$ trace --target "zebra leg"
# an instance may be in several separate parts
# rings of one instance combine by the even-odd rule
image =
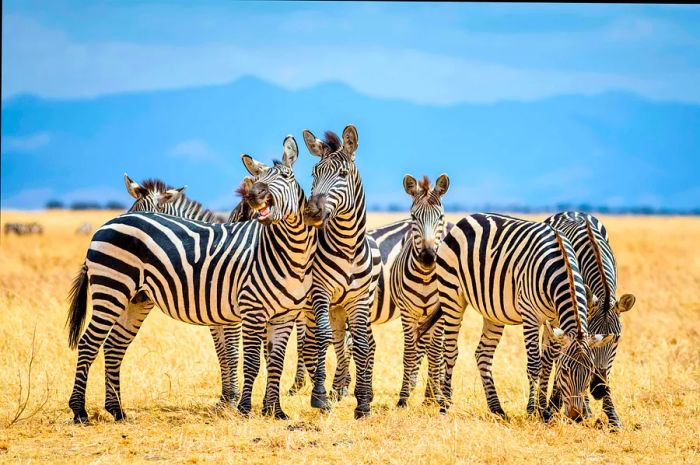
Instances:
[[[339,401],[348,394],[348,388],[350,375],[349,368],[350,363],[346,346],[346,325],[347,315],[343,309],[337,308],[330,311],[330,320],[332,331],[332,340],[337,360],[337,364],[330,395],[331,399],[335,401]]]
[[[353,340],[353,355],[355,359],[356,371],[356,377],[355,396],[357,400],[357,406],[355,409],[354,414],[357,419],[370,415],[370,404],[372,393],[372,378],[371,367],[369,361],[369,341],[368,333],[370,308],[368,302],[358,302],[354,307],[348,310],[350,329]]]
[[[502,336],[504,329],[504,325],[498,324],[490,321],[484,318],[481,337],[475,353],[476,361],[480,374],[486,397],[488,407],[490,412],[500,416],[506,420],[507,417],[500,403],[492,376],[492,370],[493,356]],[[448,361],[448,371],[450,366]]]
[[[444,357],[443,353],[444,341],[444,328],[441,321],[435,325],[430,334],[424,336],[429,337],[428,356],[428,381],[426,386],[424,403],[433,403],[442,404],[442,387],[444,380]]]
[[[234,408],[237,404],[240,396],[240,392],[238,382],[238,369],[239,349],[241,334],[241,323],[235,323],[229,326],[210,326],[209,329],[213,339],[220,367],[222,392],[216,407],[219,408],[230,406]]]
[[[304,387],[306,380],[306,373],[305,364],[303,358],[304,336],[306,330],[305,327],[305,321],[303,313],[296,321],[297,349],[297,358],[296,371],[293,385],[289,390],[288,395],[296,395],[300,389]]]
[[[127,308],[130,296],[117,292],[111,289],[106,289],[101,285],[93,285],[92,293],[93,313],[90,321],[85,331],[78,342],[78,355],[73,389],[69,401],[69,406],[74,414],[74,423],[83,424],[88,424],[88,417],[85,407],[85,392],[90,368],[98,354],[100,348],[104,342],[113,326]]]
[[[403,351],[403,377],[397,407],[403,408],[407,406],[408,399],[414,386],[411,379],[412,375],[418,370],[415,369],[416,361],[416,341],[417,333],[415,320],[406,315],[402,312],[401,319],[403,331],[403,340],[404,344]]]
[[[368,340],[369,354],[368,359],[369,373],[372,374],[373,373],[375,352],[376,352],[376,342],[373,336],[372,326],[371,323],[368,323],[367,330]],[[369,403],[373,402],[374,398],[373,386],[370,382],[369,389]],[[349,371],[348,372],[348,377],[347,381],[348,387],[350,382]],[[352,349],[352,341],[350,341],[350,346]]]
[[[529,393],[527,407],[527,415],[536,415],[537,411],[536,406],[534,401],[541,375],[541,357],[539,339],[539,322],[528,317],[529,312],[520,312],[524,315],[523,324],[523,328],[527,358],[527,372],[529,387]]]
[[[608,392],[603,399],[603,410],[607,417],[611,430],[615,432],[619,431],[624,427],[615,409],[610,393]]]
[[[267,369],[267,380],[266,391],[263,403],[263,415],[273,416],[277,419],[289,420],[288,416],[282,409],[280,401],[280,379],[283,371],[286,348],[289,337],[294,327],[294,320],[279,324],[268,324],[267,337],[267,355],[266,359]]]
[[[113,416],[116,421],[120,421],[126,418],[122,406],[120,388],[120,368],[127,349],[136,336],[143,322],[155,305],[149,298],[135,302],[137,298],[128,304],[126,310],[117,321],[107,337],[104,344],[105,374],[105,409]]]
[[[264,312],[250,309],[241,312],[242,316],[243,348],[243,369],[244,381],[241,396],[238,405],[238,410],[242,415],[247,416],[251,410],[251,401],[253,385],[258,374],[260,366],[260,353],[261,345],[264,339],[266,326],[263,316]]]
[[[546,422],[550,421],[553,413],[547,405],[547,394],[550,377],[553,365],[558,358],[561,351],[561,343],[557,340],[551,337],[548,331],[543,331],[542,339],[543,343],[542,354],[542,366],[539,379],[539,388],[537,404],[543,419]],[[528,404],[535,401],[533,399],[529,399]]]
[[[316,360],[313,376],[313,387],[311,397],[311,406],[325,411],[330,409],[327,398],[325,387],[326,369],[325,365],[327,349],[332,337],[332,333],[329,318],[329,307],[330,297],[323,289],[317,288],[312,288],[312,302],[315,325],[314,347],[308,349],[311,353],[315,348]]]

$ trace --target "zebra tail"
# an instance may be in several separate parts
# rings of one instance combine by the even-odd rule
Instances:
[[[426,320],[419,324],[418,331],[417,340],[420,340],[435,324],[443,315],[443,312],[440,304],[437,304],[437,308],[429,315]]]
[[[81,335],[83,325],[85,321],[87,312],[87,296],[88,286],[87,267],[85,262],[74,280],[69,295],[70,304],[68,316],[66,324],[69,330],[69,336],[68,341],[70,349],[76,349]]]

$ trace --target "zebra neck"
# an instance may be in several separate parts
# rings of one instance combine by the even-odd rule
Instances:
[[[325,226],[322,230],[324,237],[324,244],[330,248],[335,255],[339,255],[347,260],[352,261],[357,257],[361,255],[366,245],[366,218],[365,197],[362,184],[358,176],[355,181],[355,193],[351,207],[345,213],[334,216]]]

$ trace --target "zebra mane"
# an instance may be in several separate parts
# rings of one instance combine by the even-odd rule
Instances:
[[[425,174],[422,179],[418,181],[418,185],[419,189],[425,193],[427,193],[430,189],[430,183],[429,178]]]
[[[610,301],[611,293],[610,284],[608,281],[602,261],[600,249],[592,228],[591,223],[586,216],[585,220],[586,232],[593,248],[596,264],[603,281],[604,289],[604,299],[602,307],[603,311],[608,311],[610,306]]]
[[[161,180],[156,178],[150,178],[143,181],[141,185],[146,191],[151,192],[164,192],[170,189],[174,188]]]
[[[325,131],[324,136],[324,143],[330,147],[330,153],[336,152],[342,147],[342,143],[340,139],[336,133],[332,131]]]
[[[581,320],[579,316],[578,305],[578,301],[575,290],[575,284],[573,278],[573,272],[569,260],[569,255],[565,247],[559,232],[552,228],[554,232],[559,248],[563,254],[566,270],[569,289],[571,294],[577,329],[577,337],[582,338],[583,334]]]
[[[417,181],[418,192],[415,197],[415,202],[433,206],[439,205],[441,201],[440,196],[434,193],[435,191],[431,188],[430,181],[427,175],[424,175],[423,178]]]

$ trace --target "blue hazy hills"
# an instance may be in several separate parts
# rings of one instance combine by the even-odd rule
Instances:
[[[403,174],[429,175],[431,180],[444,171],[451,177],[451,187],[444,202],[452,207],[468,209],[514,205],[540,207],[568,204],[614,207],[645,207],[689,210],[700,207],[700,105],[650,101],[631,94],[567,95],[533,101],[429,106],[362,95],[344,84],[328,83],[293,92],[248,76],[226,85],[112,95],[92,99],[54,100],[25,95],[2,101],[2,208],[42,208],[50,198],[64,201],[129,202],[121,176],[126,171],[136,180],[156,176],[175,186],[188,184],[188,194],[212,209],[227,209],[237,201],[232,192],[245,173],[239,155],[246,152],[264,163],[280,157],[283,136],[293,133],[301,147],[296,169],[303,188],[310,190],[310,169],[315,159],[303,145],[301,130],[307,128],[320,137],[327,128],[340,133],[347,122],[356,124],[359,135],[357,162],[366,187],[368,206],[376,208],[402,208],[410,204],[402,186]]]

